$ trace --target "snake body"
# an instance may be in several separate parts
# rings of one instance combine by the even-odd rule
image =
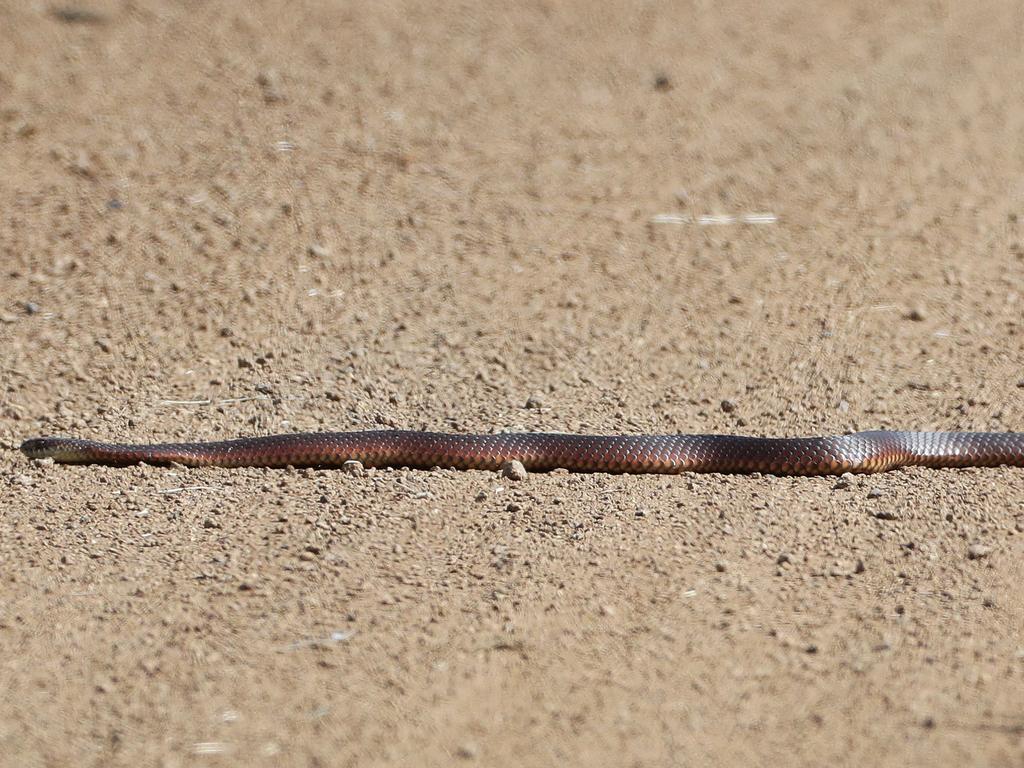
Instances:
[[[758,472],[785,475],[827,475],[881,472],[904,466],[947,467],[1024,466],[1024,433],[869,431],[840,436],[781,438],[688,434],[662,435],[583,435],[544,433],[454,434],[399,430],[303,433],[244,438],[224,441],[128,445],[61,437],[36,438],[25,441],[20,448],[30,458],[50,458],[60,463],[126,465],[138,463],[226,467],[339,467],[352,459],[370,467],[446,468],[496,470],[506,461],[519,460],[527,470],[544,471],[561,468],[576,472],[653,473],[707,472],[738,473]]]

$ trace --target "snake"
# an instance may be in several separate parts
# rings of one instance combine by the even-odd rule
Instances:
[[[878,430],[819,437],[764,437],[718,434],[687,434],[593,435],[541,432],[470,434],[404,430],[372,430],[364,431],[277,434],[220,441],[144,444],[109,443],[69,437],[44,437],[25,440],[20,449],[30,458],[72,464],[129,465],[139,463],[201,467],[331,468],[358,461],[365,467],[443,468],[497,470],[516,460],[528,471],[567,470],[577,472],[631,473],[760,473],[782,475],[833,475],[882,472],[908,466],[939,468],[1009,466],[1024,466],[1024,432],[935,432]]]

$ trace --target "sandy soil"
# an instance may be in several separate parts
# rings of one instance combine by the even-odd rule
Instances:
[[[385,426],[447,430],[708,431],[779,435],[881,428],[1024,429],[1024,15],[1018,2],[526,3],[516,8],[421,3],[81,1],[81,5],[3,0],[0,94],[0,763],[13,766],[206,765],[1021,765],[1024,755],[1024,474],[1020,470],[902,471],[837,485],[834,479],[532,475],[519,484],[482,472],[212,470],[35,466],[16,450],[22,438],[51,433],[146,441]],[[743,223],[753,213],[775,214],[775,223]]]

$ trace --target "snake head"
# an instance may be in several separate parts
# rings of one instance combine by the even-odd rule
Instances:
[[[34,459],[50,458],[56,461],[66,463],[82,462],[80,443],[82,442],[71,438],[51,437],[26,439],[20,446],[21,451],[28,457]]]

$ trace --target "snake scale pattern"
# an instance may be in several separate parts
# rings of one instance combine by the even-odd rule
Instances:
[[[20,449],[31,458],[50,458],[59,463],[125,465],[138,463],[225,467],[339,467],[351,459],[369,467],[445,468],[495,470],[511,459],[520,461],[528,471],[549,471],[560,467],[575,472],[636,473],[670,473],[693,472],[738,473],[758,472],[785,475],[828,475],[881,472],[905,466],[948,467],[1024,466],[1024,432],[945,432],[869,431],[839,436],[783,438],[688,434],[662,435],[584,435],[546,433],[453,434],[400,430],[300,433],[243,438],[225,441],[127,445],[64,437],[26,439]]]

